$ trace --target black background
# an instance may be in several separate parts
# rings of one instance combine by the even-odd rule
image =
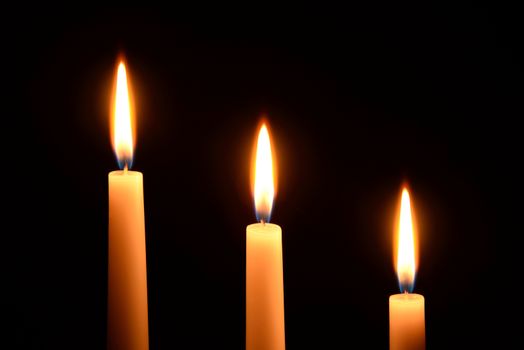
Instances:
[[[522,31],[517,9],[472,5],[385,6],[336,8],[270,7],[260,3],[251,7],[224,6],[195,8],[81,8],[59,15],[63,10],[5,12],[3,24],[2,199],[1,299],[2,339],[9,349],[103,349],[105,345],[107,240],[107,173],[118,168],[110,144],[108,112],[117,54],[126,54],[137,106],[138,135],[134,169],[144,173],[147,239],[150,337],[151,349],[242,349],[244,345],[245,226],[255,221],[249,182],[251,148],[261,114],[268,115],[278,159],[279,185],[272,220],[283,228],[287,349],[388,349],[388,296],[399,292],[392,262],[392,225],[401,182],[410,183],[421,236],[421,260],[415,291],[425,296],[428,349],[477,348],[493,342],[513,344],[519,322],[519,234],[517,203],[521,132],[523,69]]]

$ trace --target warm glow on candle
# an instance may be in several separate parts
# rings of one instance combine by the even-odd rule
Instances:
[[[108,243],[108,285],[107,314],[107,350],[149,350],[147,279],[147,270],[143,182],[143,176],[141,172],[130,170],[133,158],[134,138],[133,100],[124,62],[120,60],[117,70],[111,108],[111,132],[113,147],[121,170],[111,171],[108,176],[109,202]]]
[[[112,112],[112,124],[111,122],[113,148],[117,157],[120,168],[129,169],[132,164],[134,143],[133,114],[126,69],[124,62],[121,61],[118,65]]]
[[[416,268],[416,250],[414,226],[412,215],[412,211],[409,192],[406,188],[403,188],[402,192],[398,225],[397,240],[396,269],[400,288],[402,292],[412,292],[415,278]]]
[[[401,294],[391,295],[389,299],[390,345],[390,350],[425,350],[425,315],[424,308],[425,298],[420,294],[416,294],[412,293],[414,285],[418,257],[416,228],[410,195],[406,187],[402,189],[398,219],[396,226],[396,233],[395,262]]]
[[[275,193],[274,174],[272,151],[269,134],[266,124],[264,123],[261,127],[258,136],[256,148],[255,174],[254,177],[254,195],[256,215],[258,220],[266,223],[270,221],[270,217]]]
[[[269,222],[276,188],[275,177],[275,166],[269,133],[266,123],[262,123],[257,137],[252,169],[253,192],[258,223],[248,225],[246,231],[246,350],[285,350],[284,298],[283,275],[282,237],[282,230],[280,226]]]

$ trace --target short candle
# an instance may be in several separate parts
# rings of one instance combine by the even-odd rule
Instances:
[[[271,147],[269,135],[266,125],[264,123],[260,129],[257,143],[254,182],[254,191],[255,206],[259,223],[249,225],[246,230],[246,350],[285,350],[284,314],[283,266],[282,249],[282,231],[280,226],[269,223],[275,190],[274,185],[274,173]]]
[[[422,295],[411,293],[414,285],[416,269],[416,239],[412,215],[412,210],[410,198],[407,188],[403,188],[401,196],[399,219],[397,227],[397,245],[395,262],[401,294],[392,295],[389,299],[390,346],[390,350],[421,350],[425,349],[424,297]]]
[[[118,66],[113,110],[112,131],[113,146],[122,170],[110,172],[108,177],[109,187],[109,226],[108,249],[108,307],[107,344],[109,350],[148,350],[148,320],[146,259],[143,184],[142,173],[130,170],[133,154],[133,142],[132,113],[129,95],[127,75],[124,63],[120,62]]]

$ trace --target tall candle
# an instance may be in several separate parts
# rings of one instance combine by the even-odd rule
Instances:
[[[256,150],[254,185],[254,194],[256,213],[260,222],[247,226],[246,235],[246,350],[285,350],[284,314],[283,266],[282,251],[282,229],[277,225],[269,223],[275,190],[274,189],[274,177],[272,155],[269,133],[264,123],[259,132]]]
[[[146,255],[142,173],[130,170],[133,153],[133,129],[127,77],[125,65],[122,61],[118,66],[113,111],[112,133],[113,145],[119,163],[123,170],[110,172],[108,177],[109,185],[108,292],[108,307],[107,342],[109,350],[148,350],[148,339],[147,277],[146,268]]]
[[[390,296],[389,301],[390,339],[390,350],[421,350],[425,349],[424,297],[422,295],[411,293],[413,289],[417,264],[416,245],[416,239],[412,215],[412,211],[410,197],[407,188],[403,188],[401,197],[400,210],[397,231],[396,268],[399,281],[399,285],[402,293]]]

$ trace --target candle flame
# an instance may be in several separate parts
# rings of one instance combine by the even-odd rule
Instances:
[[[414,286],[416,270],[417,266],[416,262],[417,258],[416,251],[416,240],[415,229],[413,219],[413,214],[409,192],[405,186],[402,190],[399,216],[396,240],[397,240],[396,259],[396,267],[399,284],[401,292],[412,292]]]
[[[112,109],[112,121],[111,125],[112,135],[112,143],[120,169],[127,169],[131,167],[133,158],[134,144],[133,112],[129,89],[126,67],[122,59],[118,65],[115,83],[114,95]]]
[[[269,133],[266,123],[262,123],[258,135],[256,146],[256,150],[254,170],[254,183],[253,187],[255,207],[257,219],[261,222],[265,223],[269,222],[275,194],[275,175],[273,161],[272,150]]]

